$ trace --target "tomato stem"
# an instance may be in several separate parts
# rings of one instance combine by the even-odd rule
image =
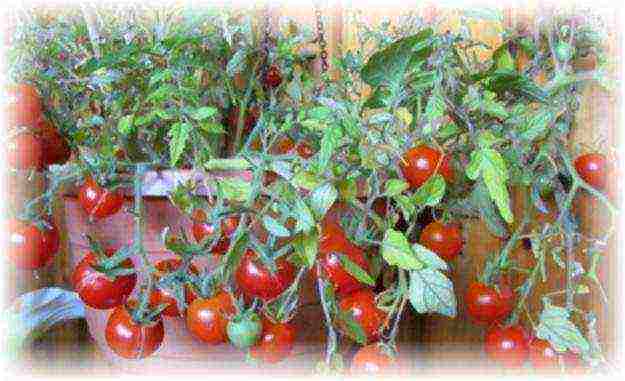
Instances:
[[[325,361],[328,366],[331,364],[331,360],[334,353],[336,353],[338,342],[337,334],[332,324],[332,318],[331,320],[328,304],[328,302],[325,297],[325,289],[326,285],[324,280],[321,276],[321,267],[319,263],[317,263],[317,272],[319,276],[317,280],[317,289],[320,299],[325,320],[325,324],[327,329],[328,334],[328,338],[326,348],[326,352]]]

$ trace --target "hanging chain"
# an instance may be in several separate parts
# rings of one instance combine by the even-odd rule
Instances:
[[[321,65],[322,73],[327,72],[329,66],[328,64],[328,60],[327,43],[325,39],[324,31],[324,27],[320,3],[316,1],[315,6],[315,11],[317,27],[317,42],[319,45],[320,51]]]

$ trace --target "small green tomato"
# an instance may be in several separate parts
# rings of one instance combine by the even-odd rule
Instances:
[[[252,314],[247,314],[235,316],[227,325],[227,332],[229,340],[234,346],[240,349],[248,348],[255,344],[260,336],[262,329],[262,325],[260,319],[256,313],[250,313]]]

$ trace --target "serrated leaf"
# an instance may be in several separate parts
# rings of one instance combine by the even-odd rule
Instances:
[[[294,212],[297,221],[295,229],[296,232],[307,232],[311,230],[315,225],[315,221],[311,211],[304,201],[299,198],[295,199]]]
[[[453,288],[453,284],[444,274],[437,270],[429,268],[410,271],[409,299],[414,309],[419,313],[429,313],[436,312],[451,317],[455,317],[457,313],[457,303]]]
[[[217,183],[223,193],[224,197],[229,200],[234,201],[241,202],[245,202],[251,197],[252,189],[252,185],[250,182],[240,178],[225,178],[217,180]]]
[[[538,326],[536,330],[536,334],[540,339],[548,340],[555,350],[559,352],[564,352],[568,350],[579,351],[583,353],[590,351],[590,346],[588,342],[583,336],[579,330],[569,319],[569,312],[564,308],[553,305],[547,300],[541,313]]]
[[[475,209],[479,211],[481,219],[485,222],[489,231],[494,235],[502,238],[507,236],[508,232],[505,223],[502,219],[489,195],[488,190],[482,180],[479,180],[476,184],[470,196],[471,202],[474,205]]]
[[[318,251],[318,233],[316,229],[312,229],[312,230],[306,233],[300,233],[293,241],[293,247],[295,252],[303,259],[309,269],[314,266]]]
[[[403,215],[405,220],[409,220],[416,212],[416,206],[414,201],[411,197],[404,195],[400,195],[393,196],[393,199],[399,207]]]
[[[382,255],[386,262],[390,265],[409,270],[414,269],[422,269],[424,266],[414,253],[406,237],[402,233],[389,228],[385,233],[381,249]]]
[[[442,175],[436,174],[430,177],[426,182],[417,189],[413,196],[413,200],[415,204],[422,206],[434,206],[438,204],[442,199],[445,193],[446,189],[446,183]]]
[[[272,217],[265,214],[262,219],[264,227],[272,234],[278,237],[289,237],[290,235],[289,230]]]
[[[199,121],[207,119],[217,114],[217,109],[213,107],[208,106],[204,106],[196,109],[191,113],[191,117],[194,119]]]
[[[321,172],[325,170],[333,154],[335,149],[338,147],[340,140],[343,136],[342,130],[339,125],[334,125],[332,126],[328,126],[324,129],[324,133],[321,140],[320,148],[319,152],[317,156],[318,162],[318,170]]]
[[[343,268],[349,274],[360,282],[366,284],[370,286],[375,286],[375,280],[363,269],[357,264],[352,261],[345,255],[339,253],[339,259]]]
[[[186,147],[186,144],[190,134],[192,127],[189,123],[177,122],[170,127],[168,134],[170,138],[170,166],[175,167]]]
[[[414,243],[412,246],[413,251],[421,262],[427,267],[437,270],[448,271],[448,264],[435,253],[427,248],[418,243]]]
[[[326,183],[314,189],[310,196],[310,204],[313,211],[319,220],[321,219],[335,202],[338,196],[338,192],[334,186],[330,183]]]
[[[134,121],[134,115],[130,114],[132,115],[128,115],[124,116],[119,120],[117,128],[118,132],[122,134],[123,135],[127,135],[131,134],[134,130],[133,119]]]
[[[389,179],[385,185],[385,190],[384,195],[388,197],[392,197],[400,194],[405,191],[409,188],[409,184],[405,181],[400,179]]]
[[[548,131],[548,128],[556,121],[557,113],[550,109],[546,108],[542,108],[537,111],[533,111],[526,125],[523,126],[519,136],[526,141],[532,141],[545,136]]]

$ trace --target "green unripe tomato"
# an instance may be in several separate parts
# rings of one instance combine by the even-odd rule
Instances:
[[[262,329],[262,325],[260,319],[256,313],[236,316],[227,324],[227,332],[229,340],[234,346],[240,349],[248,348],[255,344],[260,336]]]
[[[555,48],[555,50],[556,58],[561,62],[568,62],[573,56],[574,52],[574,48],[570,45],[568,43],[560,42],[560,44],[559,42]]]

